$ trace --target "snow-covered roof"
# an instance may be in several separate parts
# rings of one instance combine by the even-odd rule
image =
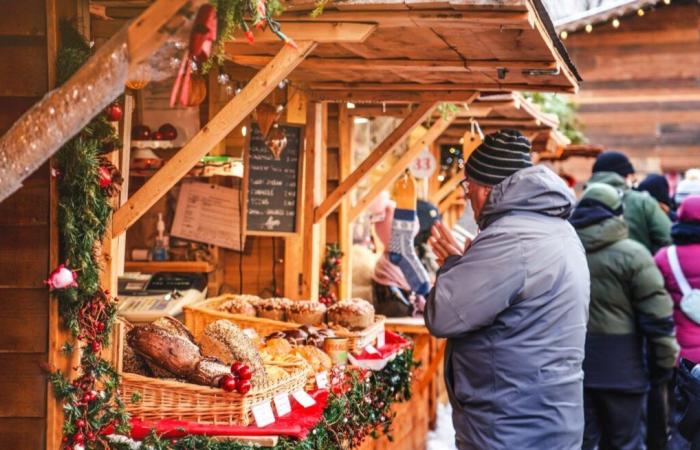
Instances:
[[[653,6],[663,0],[545,0],[545,4],[558,31],[574,31],[584,27],[589,24],[594,25],[598,23],[605,22],[613,18],[623,16],[642,8]]]

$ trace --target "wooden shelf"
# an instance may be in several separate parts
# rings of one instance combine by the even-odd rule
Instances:
[[[214,264],[204,261],[127,261],[125,264],[125,271],[130,272],[141,272],[145,273],[164,272],[186,272],[209,273],[213,272],[217,269]]]

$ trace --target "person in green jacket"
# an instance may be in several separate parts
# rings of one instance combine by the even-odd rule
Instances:
[[[670,233],[672,224],[669,218],[659,206],[656,200],[647,193],[636,191],[630,188],[634,180],[635,169],[624,154],[612,151],[608,151],[599,155],[593,167],[593,174],[588,183],[604,183],[623,191],[624,218],[629,228],[629,237],[642,244],[653,254],[661,248],[672,244]]]
[[[591,295],[583,366],[585,426],[583,449],[612,448],[623,450],[644,450],[644,407],[651,380],[670,379],[679,349],[675,336],[672,301],[664,286],[664,281],[649,251],[637,242],[628,238],[628,228],[623,218],[623,193],[608,185],[600,183],[590,183],[570,219],[584,246],[591,277]]]

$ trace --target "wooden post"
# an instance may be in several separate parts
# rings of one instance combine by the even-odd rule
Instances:
[[[308,108],[305,159],[304,188],[304,220],[302,240],[304,249],[302,264],[302,296],[307,299],[317,299],[318,295],[321,260],[325,243],[325,220],[316,221],[312,220],[314,211],[325,196],[326,172],[325,152],[326,138],[326,106],[321,103],[313,103]]]
[[[170,189],[204,156],[252,112],[255,107],[315,48],[316,43],[309,41],[297,42],[298,50],[285,45],[271,62],[256,75],[237,96],[236,96],[171,159],[145,183],[143,187],[130,198],[124,206],[115,212],[113,219],[113,235],[118,236],[134,223],[159,199]]]
[[[339,246],[342,253],[341,266],[341,277],[339,289],[339,298],[344,300],[352,297],[352,231],[351,222],[349,219],[349,212],[351,207],[350,198],[347,194],[342,200],[339,209],[338,217],[339,239]],[[348,110],[345,104],[340,104],[338,112],[339,146],[339,179],[344,181],[349,175],[351,170],[353,149],[352,148],[353,118],[349,115]]]
[[[370,171],[373,167],[381,161],[384,157],[401,144],[410,133],[416,125],[420,123],[428,117],[432,112],[437,104],[428,102],[419,104],[383,142],[346,178],[342,180],[340,184],[322,203],[315,211],[313,216],[316,223],[324,218],[338,206],[342,200]]]
[[[121,190],[119,195],[117,207],[124,205],[128,199],[130,172],[129,174],[130,162],[131,134],[133,113],[135,108],[135,101],[133,92],[127,92],[124,97],[124,103],[123,107],[124,115],[121,125],[121,133],[122,147],[120,151],[118,167],[122,175],[123,179]],[[117,254],[112,256],[115,261],[113,268],[116,277],[124,273],[126,257],[126,234],[124,233],[117,237],[117,244],[116,248]],[[117,291],[114,291],[115,296]]]
[[[452,116],[438,119],[423,136],[410,147],[399,159],[396,163],[392,165],[386,173],[372,186],[367,194],[359,200],[350,212],[349,217],[351,221],[355,220],[375,198],[401,175],[421,151],[426,147],[431,145],[449,126],[457,116],[453,115]]]

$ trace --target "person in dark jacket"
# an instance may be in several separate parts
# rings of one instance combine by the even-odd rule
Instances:
[[[629,228],[629,238],[643,244],[653,255],[660,248],[671,244],[671,222],[660,207],[655,199],[645,192],[640,192],[630,189],[634,179],[635,171],[628,158],[622,153],[610,151],[599,155],[593,167],[593,174],[588,183],[600,182],[608,184],[619,190],[623,191],[624,218]]]
[[[448,338],[445,359],[445,381],[452,406],[457,448],[461,450],[580,450],[583,431],[582,365],[589,296],[589,278],[584,251],[574,230],[567,221],[575,200],[560,177],[544,166],[531,166],[530,142],[517,131],[504,130],[487,138],[470,156],[466,166],[465,189],[481,231],[464,253],[444,225],[435,224],[430,242],[442,266],[426,304],[425,323],[434,336]]]
[[[650,253],[640,244],[628,238],[628,228],[622,217],[623,209],[622,193],[609,185],[593,182],[586,189],[570,220],[584,245],[591,277],[590,315],[586,340],[586,356],[583,364],[584,376],[584,397],[586,420],[583,449],[607,448],[623,450],[641,450],[645,448],[644,440],[643,413],[650,384],[650,373],[657,377],[670,379],[678,352],[672,315],[673,303],[664,286],[664,281]],[[646,354],[652,355],[650,363],[651,367],[647,367]]]
[[[637,186],[636,190],[642,192],[647,192],[656,200],[660,207],[667,215],[672,222],[676,222],[676,214],[674,210],[674,203],[670,196],[670,187],[667,179],[663,175],[655,174],[650,174]]]

